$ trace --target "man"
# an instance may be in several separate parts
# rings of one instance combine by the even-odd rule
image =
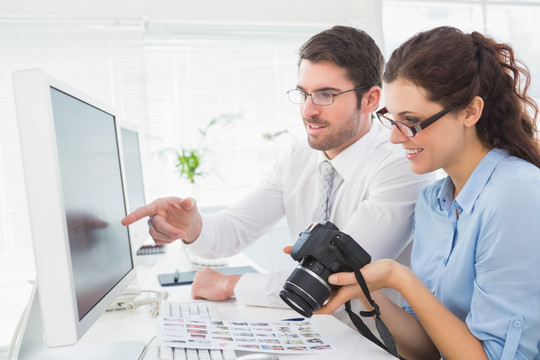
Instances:
[[[354,239],[375,259],[396,257],[410,244],[413,207],[419,190],[434,180],[433,175],[420,176],[412,173],[401,148],[389,143],[389,132],[372,120],[372,112],[376,110],[380,100],[384,59],[374,40],[364,32],[350,27],[336,26],[314,36],[300,48],[297,88],[288,92],[291,101],[300,105],[301,114],[307,133],[307,143],[294,146],[275,166],[268,179],[254,191],[235,204],[216,214],[208,215],[200,214],[193,199],[167,198],[159,199],[134,211],[122,221],[126,225],[149,215],[150,234],[159,245],[182,239],[194,253],[208,257],[226,257],[239,252],[269,229],[284,215],[287,220],[293,242],[312,220],[329,220]],[[197,273],[192,288],[192,297],[221,300],[234,296],[241,303],[266,306],[286,306],[278,295],[291,271],[262,274],[224,275],[209,268]],[[320,188],[319,173],[326,162],[330,163],[331,193],[320,219],[314,219]],[[344,313],[337,317],[349,323]]]

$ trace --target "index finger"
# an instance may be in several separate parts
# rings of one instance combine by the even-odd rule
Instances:
[[[121,223],[125,226],[126,226],[130,225],[139,220],[147,216],[152,216],[157,214],[157,208],[153,201],[152,203],[140,207],[135,210],[124,218],[122,219]]]

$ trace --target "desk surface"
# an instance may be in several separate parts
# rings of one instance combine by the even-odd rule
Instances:
[[[90,344],[107,343],[113,341],[131,341],[136,340],[148,343],[156,333],[157,321],[148,313],[148,306],[141,306],[133,312],[122,310],[105,313],[83,337],[79,344]],[[332,352],[330,356],[342,359],[354,358],[379,359],[395,359],[395,358],[332,316],[328,315],[316,315],[312,318],[323,331],[329,343],[333,345],[336,350]],[[138,266],[137,279],[134,285],[144,290],[165,290],[169,292],[169,301],[192,301],[189,286],[176,286],[161,288],[157,279],[157,274],[171,272],[177,268],[182,271],[191,270],[190,265],[186,258],[180,245],[172,243],[165,254],[155,255],[145,255],[144,261],[151,264]],[[278,321],[284,318],[298,317],[297,313],[290,309],[267,308],[250,306],[242,306],[232,299],[215,303],[222,320],[255,320]],[[326,352],[321,354],[307,355],[291,355],[279,354],[280,358],[293,359],[328,359],[330,353]],[[257,266],[241,254],[229,259],[230,266],[247,265]],[[145,359],[151,359],[150,355]],[[151,347],[156,345],[152,342]]]

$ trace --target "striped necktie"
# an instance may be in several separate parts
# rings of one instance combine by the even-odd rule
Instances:
[[[318,199],[314,214],[313,215],[313,222],[322,222],[328,220],[330,215],[329,202],[330,196],[332,191],[334,175],[334,169],[329,161],[323,161],[320,165],[321,169],[320,176],[320,185],[318,195]]]

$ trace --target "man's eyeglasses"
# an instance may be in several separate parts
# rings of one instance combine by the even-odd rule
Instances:
[[[431,125],[448,113],[454,109],[457,105],[452,105],[433,115],[415,124],[409,125],[394,120],[393,117],[385,107],[377,111],[376,114],[379,120],[385,127],[390,128],[395,125],[401,133],[408,137],[413,137],[419,132]]]
[[[300,105],[304,104],[308,96],[310,96],[314,104],[320,106],[325,106],[330,105],[334,103],[334,97],[362,88],[367,86],[358,86],[358,87],[337,93],[333,93],[333,92],[329,90],[325,90],[315,91],[311,93],[307,93],[299,89],[292,89],[287,91],[288,96],[290,102],[296,104]]]

